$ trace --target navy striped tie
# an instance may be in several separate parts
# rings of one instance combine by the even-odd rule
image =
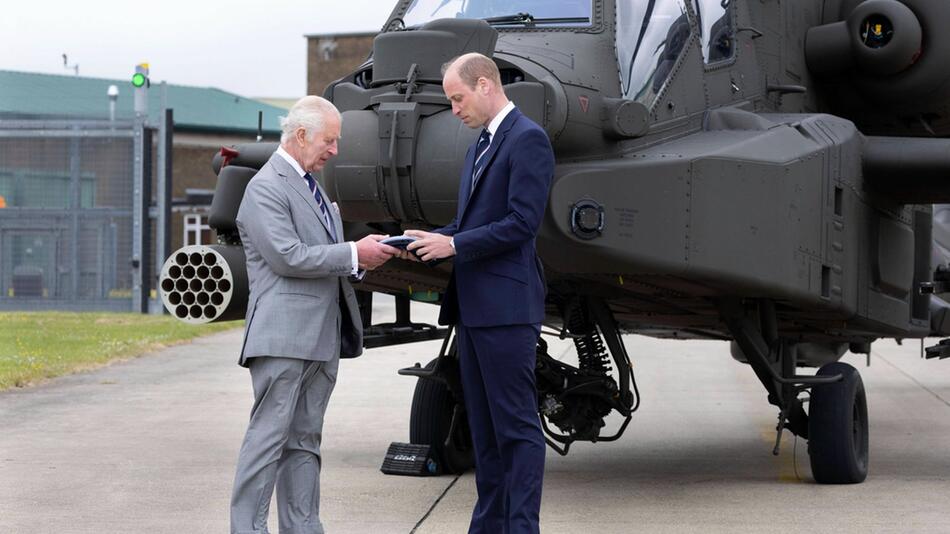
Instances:
[[[336,243],[337,241],[332,218],[321,194],[319,189],[317,188],[316,183],[310,173],[306,173],[303,177],[307,182],[309,188],[327,224],[330,236],[333,242]]]
[[[484,157],[490,146],[491,142],[491,134],[487,129],[483,129],[476,146],[475,155],[476,159],[474,165],[472,177],[472,189],[470,193],[474,191],[475,186],[480,175],[486,164],[487,158]]]

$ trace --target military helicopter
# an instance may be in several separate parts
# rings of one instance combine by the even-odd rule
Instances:
[[[403,0],[394,8],[367,61],[325,91],[343,114],[342,147],[321,178],[345,218],[347,238],[445,225],[454,217],[462,159],[477,135],[453,116],[441,87],[441,64],[465,52],[483,52],[499,65],[506,94],[549,134],[558,163],[537,247],[548,277],[546,333],[574,341],[577,366],[550,357],[543,336],[538,348],[539,411],[550,447],[565,455],[573,442],[618,440],[640,402],[622,332],[675,339],[731,340],[733,357],[751,367],[779,412],[776,448],[783,429],[808,440],[813,476],[818,483],[858,483],[868,472],[868,419],[865,390],[857,369],[838,360],[848,350],[869,355],[872,341],[950,335],[948,305],[934,295],[947,291],[948,271],[934,268],[933,203],[949,202],[950,135],[950,35],[941,29],[947,16],[938,0],[803,0],[796,2],[757,2],[730,0],[646,0],[630,2],[595,0]],[[411,414],[410,441],[429,445],[440,472],[462,472],[472,461],[451,330],[410,321],[409,299],[438,303],[452,267],[393,260],[361,283],[367,347],[444,337],[441,353],[431,362],[399,371],[418,378]],[[164,303],[179,319],[194,322],[243,318],[248,283],[234,219],[245,184],[276,148],[272,143],[224,148],[214,163],[219,179],[210,221],[222,244],[184,249],[169,257],[160,281]],[[371,326],[372,291],[396,295],[397,322]],[[616,411],[622,420],[617,431],[605,432],[605,418]],[[950,347],[937,344],[926,355],[947,357]]]

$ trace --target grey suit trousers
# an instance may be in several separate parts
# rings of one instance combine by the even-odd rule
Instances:
[[[249,361],[255,399],[246,435],[239,455],[231,502],[231,534],[268,534],[267,519],[272,494],[276,483],[279,529],[280,534],[324,534],[319,517],[319,477],[321,465],[320,447],[325,410],[336,381],[339,358],[324,362],[275,357],[255,357]]]

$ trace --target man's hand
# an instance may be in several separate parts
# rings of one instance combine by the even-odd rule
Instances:
[[[406,230],[404,234],[418,238],[407,246],[407,250],[415,252],[422,261],[427,261],[448,258],[455,255],[455,251],[450,243],[452,238],[449,236],[417,230]]]
[[[376,234],[371,234],[356,242],[358,262],[359,268],[370,270],[376,269],[387,261],[394,255],[398,254],[400,250],[378,242],[388,237],[388,236]]]

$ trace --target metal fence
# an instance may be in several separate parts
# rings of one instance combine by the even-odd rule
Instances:
[[[150,225],[149,211],[153,162],[151,130],[141,121],[70,121],[0,120],[0,310],[81,310],[148,311],[154,259],[165,255],[151,244],[165,241],[161,231],[156,239],[153,228],[164,228],[165,219]]]

